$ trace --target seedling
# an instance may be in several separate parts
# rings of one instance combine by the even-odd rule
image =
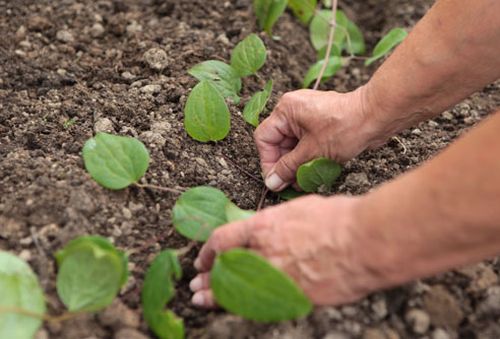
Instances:
[[[298,168],[296,176],[297,179],[297,183],[301,189],[308,193],[315,192],[319,190],[325,191],[329,191],[336,180],[341,173],[341,166],[334,161],[327,158],[318,158],[302,165]]]
[[[286,8],[288,0],[254,0],[253,3],[254,10],[258,20],[259,27],[270,35],[272,34],[272,28],[276,22],[283,13]]]

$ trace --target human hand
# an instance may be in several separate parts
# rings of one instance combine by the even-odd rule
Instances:
[[[216,254],[237,247],[246,247],[267,258],[270,262],[290,275],[302,288],[315,305],[333,305],[355,301],[379,286],[373,273],[358,258],[357,253],[364,248],[364,244],[357,243],[354,237],[356,227],[355,218],[358,198],[341,196],[330,198],[315,196],[309,196],[263,210],[247,220],[232,223],[216,229],[201,250],[194,266],[201,272],[189,285],[195,293],[191,302],[202,307],[215,307],[215,302],[209,284],[209,276]]]
[[[332,91],[328,92],[309,90],[299,90],[284,94],[269,117],[263,121],[255,131],[255,142],[260,155],[262,172],[265,178],[266,187],[274,191],[279,191],[295,181],[295,173],[300,165],[317,157],[327,157],[340,162],[344,162],[356,156],[367,148],[383,143],[373,140],[379,137],[369,110],[373,109],[369,104],[363,87],[353,92],[342,94]]]

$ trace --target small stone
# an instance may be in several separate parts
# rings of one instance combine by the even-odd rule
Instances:
[[[407,323],[412,329],[414,333],[419,334],[424,334],[428,331],[430,324],[430,319],[429,315],[425,312],[419,309],[411,309],[405,314],[405,319]]]
[[[216,39],[218,41],[227,46],[230,46],[231,44],[227,36],[225,36],[227,35],[223,33],[219,35]]]
[[[38,31],[38,32],[46,30],[51,28],[52,26],[51,22],[47,19],[41,16],[36,15],[38,16],[33,16],[29,18],[27,25],[29,30],[32,31]]]
[[[73,42],[74,40],[72,33],[67,30],[59,30],[56,34],[56,39],[60,41],[61,42],[66,43]]]
[[[388,313],[387,304],[385,299],[383,298],[379,299],[372,303],[371,307],[377,319],[382,319],[386,317]]]
[[[23,25],[21,25],[16,32],[15,35],[17,41],[21,41],[21,40],[25,39],[27,30],[25,26]]]
[[[132,217],[132,212],[127,208],[123,208],[122,211],[123,215],[125,219],[129,219],[129,221]]]
[[[25,261],[30,261],[32,257],[31,253],[32,252],[24,248],[19,254],[19,258]]]
[[[354,317],[357,313],[357,309],[355,307],[351,306],[343,306],[341,309],[342,314],[348,317]]]
[[[431,321],[434,326],[455,329],[461,322],[464,316],[462,311],[458,302],[446,289],[446,288],[440,285],[432,286],[428,293],[425,294],[423,300],[425,310],[430,316]]]
[[[417,136],[422,134],[422,131],[420,129],[416,128],[412,130],[411,134],[416,135],[417,135]]]
[[[127,71],[126,71],[121,74],[121,77],[126,80],[133,80],[136,76],[133,74]]]
[[[486,299],[480,303],[477,309],[477,314],[485,316],[495,316],[500,315],[500,286],[494,286],[487,289],[486,294]]]
[[[438,127],[439,125],[440,124],[432,120],[430,120],[426,123],[431,127]]]
[[[126,27],[126,31],[129,36],[137,33],[142,32],[143,28],[142,25],[139,24],[135,21],[133,21]]]
[[[431,338],[434,339],[451,339],[450,335],[444,330],[440,328],[436,328],[432,333]]]
[[[468,289],[474,292],[480,292],[484,290],[497,284],[498,282],[498,277],[494,271],[489,267],[485,265],[480,271],[477,277],[473,279]]]
[[[100,312],[98,316],[100,321],[102,325],[115,328],[116,329],[124,327],[134,328],[138,328],[140,324],[140,318],[138,313],[133,310],[129,308],[119,299],[115,299],[111,305],[107,307],[104,311]]]
[[[114,130],[113,122],[108,118],[101,118],[97,120],[94,125],[94,130],[96,133],[101,132],[105,132],[112,133],[116,132]]]
[[[162,147],[166,144],[166,140],[161,134],[153,132],[154,131],[146,131],[142,133],[141,132],[140,139],[142,140],[147,144],[151,146],[155,146]]]
[[[143,58],[146,63],[151,68],[158,71],[161,71],[167,67],[169,62],[168,57],[166,53],[163,49],[157,48],[152,48],[150,49],[144,53]]]
[[[90,29],[90,35],[95,38],[99,38],[103,36],[105,32],[105,30],[102,24],[98,23],[95,23]]]
[[[346,178],[345,181],[345,185],[352,187],[358,187],[369,186],[370,184],[366,173],[362,172],[360,173],[349,173]]]
[[[150,84],[145,86],[144,85],[141,89],[141,92],[147,94],[151,95],[158,94],[161,90],[162,89],[161,85],[154,84]]]
[[[448,111],[444,111],[446,112],[442,113],[442,117],[447,120],[451,120],[455,117],[452,116],[454,115],[452,114]]]
[[[170,132],[172,127],[170,123],[166,121],[155,121],[151,126],[151,131],[161,134],[166,134]]]
[[[124,328],[115,333],[114,338],[115,339],[147,339],[149,338],[145,335],[134,329],[126,328]]]

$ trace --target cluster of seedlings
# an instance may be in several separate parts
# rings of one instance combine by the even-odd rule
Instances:
[[[116,249],[107,239],[97,236],[82,236],[71,241],[54,255],[58,266],[57,292],[67,311],[57,316],[46,314],[45,297],[36,276],[26,263],[12,254],[0,251],[0,338],[31,338],[44,321],[60,321],[85,312],[96,312],[110,305],[128,279],[128,260],[125,253]],[[270,322],[294,319],[307,315],[312,310],[312,304],[297,284],[285,273],[277,269],[262,257],[248,250],[239,248],[218,255],[210,275],[210,285],[217,303],[226,310],[255,321]],[[267,52],[263,41],[254,33],[239,42],[232,52],[229,64],[216,60],[204,61],[190,69],[189,73],[200,81],[192,90],[185,105],[184,122],[186,133],[199,142],[220,141],[230,133],[230,114],[227,103],[239,104],[243,77],[254,75],[265,64]],[[260,28],[270,34],[274,24],[288,5],[303,24],[309,24],[312,44],[318,52],[318,62],[306,73],[303,87],[307,87],[316,79],[324,80],[334,75],[344,62],[343,51],[350,56],[364,54],[365,44],[360,29],[340,11],[316,10],[316,0],[254,0],[254,7]],[[133,185],[140,187],[148,186],[138,183],[149,167],[149,153],[143,143],[135,138],[98,133],[85,143],[82,152],[86,169],[94,180],[105,188],[117,190]],[[252,217],[255,212],[240,209],[221,191],[213,187],[201,186],[189,189],[184,192],[168,188],[163,189],[180,195],[172,211],[173,224],[177,232],[193,241],[205,242],[216,228],[227,223]],[[175,294],[175,281],[181,278],[182,270],[178,260],[179,250],[167,248],[156,256],[146,273],[141,296],[144,318],[151,329],[160,339],[184,339],[184,323],[166,306]],[[341,167],[331,159],[319,158],[302,165],[297,172],[297,184],[304,192],[288,190],[280,196],[287,200],[306,193],[330,190],[341,171]],[[256,93],[244,104],[243,115],[245,121],[256,127],[272,91],[272,80],[269,80],[262,91]],[[366,59],[367,65],[385,55],[407,35],[401,28],[390,31],[376,46],[371,57]],[[337,28],[334,36],[328,36],[333,23]],[[333,6],[325,0],[323,6]]]

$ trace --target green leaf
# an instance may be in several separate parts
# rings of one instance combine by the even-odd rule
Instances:
[[[244,107],[243,116],[246,122],[247,122],[255,127],[257,127],[259,123],[259,117],[260,113],[264,110],[272,92],[272,88],[273,84],[272,80],[269,80],[266,84],[264,90],[254,94]]]
[[[320,189],[330,190],[333,184],[340,174],[341,172],[341,166],[334,161],[326,158],[318,158],[302,165],[298,168],[296,178],[300,188],[309,193],[318,191]]]
[[[184,327],[183,320],[178,318],[173,312],[165,309],[166,305],[172,298],[175,292],[173,280],[179,280],[183,274],[177,257],[174,251],[170,250],[165,250],[156,256],[148,270],[145,276],[144,283],[141,295],[144,317],[149,326],[158,337],[162,339],[184,339]]]
[[[284,200],[290,200],[298,198],[307,194],[308,193],[297,191],[291,187],[289,187],[282,191],[277,193],[280,198]]]
[[[17,313],[7,313],[2,311],[11,308],[21,309],[40,315],[44,315],[46,311],[44,295],[37,278],[27,263],[14,255],[0,250],[0,338],[31,339],[42,324],[42,320]]]
[[[124,263],[124,253],[117,250],[104,238],[90,237],[82,237],[71,242],[62,250],[56,254],[59,271],[57,277],[57,289],[59,296],[68,309],[73,312],[80,311],[92,312],[97,311],[109,305],[117,295],[121,287],[126,280],[127,273]]]
[[[266,60],[266,48],[262,40],[255,34],[251,34],[239,42],[233,50],[231,56],[231,65],[241,77],[248,76],[256,73],[264,64]]]
[[[260,29],[266,31],[270,36],[272,33],[272,28],[276,22],[285,10],[287,5],[287,0],[254,0],[253,3],[254,10],[257,17]]]
[[[209,237],[214,229],[226,223],[227,222],[225,210],[226,204],[230,202],[224,193],[217,189],[211,187],[201,186],[190,189],[182,194],[176,202],[173,211],[173,215],[172,219],[174,226],[179,233],[190,239],[200,241],[206,241]]]
[[[295,319],[307,315],[312,309],[311,303],[302,291],[290,277],[273,266],[262,257],[250,251],[241,249],[235,249],[219,254],[216,259],[210,275],[210,284],[217,303],[225,309],[231,312],[252,320],[263,322],[272,322]]]
[[[377,44],[374,49],[371,57],[365,61],[365,67],[371,64],[377,60],[383,57],[404,40],[408,34],[404,29],[400,28],[394,28],[385,35]]]
[[[308,24],[314,14],[317,4],[317,0],[288,0],[288,4],[289,8],[293,11],[294,15],[304,24]]]
[[[306,88],[310,86],[318,77],[324,63],[324,60],[320,60],[310,67],[304,79],[303,83],[303,87]],[[331,57],[326,68],[321,80],[324,81],[333,76],[342,66],[342,62],[341,58],[337,57]]]
[[[224,139],[230,131],[230,113],[223,97],[210,81],[202,81],[193,88],[187,100],[184,111],[184,125],[187,132],[193,139],[203,142],[214,141],[218,141]]]
[[[230,98],[235,104],[239,103],[240,99],[238,95],[241,89],[241,79],[236,71],[229,65],[221,61],[215,60],[209,60],[198,64],[191,68],[188,73],[201,81],[206,80],[212,82],[224,98]]]
[[[100,132],[94,137],[86,141],[82,151],[84,163],[87,170],[95,181],[106,188],[115,190],[122,189],[138,181],[145,173],[149,165],[149,154],[143,143],[136,139],[130,137],[118,136]]]
[[[341,58],[341,51],[339,47],[333,44],[330,52],[330,56],[333,57],[333,56]],[[317,59],[320,60],[324,60],[326,54],[327,48],[327,46],[324,46],[324,47],[317,51]]]
[[[329,36],[330,28],[331,27],[330,23],[332,19],[332,12],[329,10],[321,10],[315,15],[310,24],[309,31],[310,29],[310,38],[314,48],[318,51],[319,50],[327,45]],[[348,20],[343,11],[339,10],[336,13],[336,24],[337,26],[335,30],[333,44],[337,46],[337,47],[342,46],[346,37],[346,29],[348,22]]]
[[[249,218],[253,216],[256,212],[252,210],[243,210],[233,203],[229,201],[226,205],[225,208],[226,222],[231,222],[248,219]]]
[[[352,21],[348,19],[346,28],[350,42],[350,46],[346,41],[346,49],[348,53],[358,55],[364,54],[366,50],[365,42],[364,39],[363,34],[357,25]]]

